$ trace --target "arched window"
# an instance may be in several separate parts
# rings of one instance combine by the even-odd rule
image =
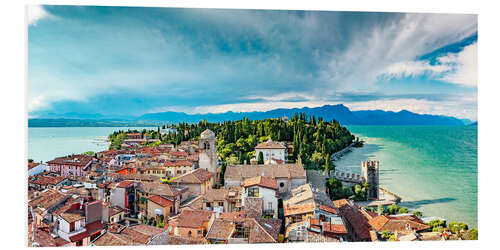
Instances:
[[[192,237],[192,232],[190,230],[188,233],[188,237]]]

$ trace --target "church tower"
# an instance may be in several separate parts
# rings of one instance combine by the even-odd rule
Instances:
[[[375,200],[379,199],[379,161],[375,160],[370,160],[372,161],[363,161],[362,164],[362,174],[363,180],[367,182],[369,185],[367,192],[367,199],[370,200]]]
[[[217,163],[216,140],[215,133],[208,129],[207,129],[201,133],[199,141],[200,154],[199,155],[199,167],[208,171],[212,173],[217,177]]]

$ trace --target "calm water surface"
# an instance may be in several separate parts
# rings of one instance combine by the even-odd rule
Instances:
[[[354,150],[335,162],[338,169],[360,173],[361,160],[376,159],[380,161],[380,181],[382,186],[399,195],[403,198],[402,205],[406,206],[413,211],[418,210],[424,213],[424,216],[439,216],[451,221],[463,221],[473,227],[477,227],[477,126],[348,126],[349,130],[367,142],[364,147]]]
[[[38,162],[41,161],[48,161],[53,159],[56,157],[65,156],[74,153],[81,153],[89,151],[93,151],[95,152],[108,149],[109,144],[106,140],[108,135],[115,131],[121,130],[136,129],[140,131],[146,127],[42,127],[30,127],[28,130],[28,157]],[[156,128],[145,128],[148,129],[157,129]]]

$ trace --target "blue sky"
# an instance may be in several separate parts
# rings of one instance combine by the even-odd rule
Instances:
[[[310,107],[342,103],[353,110],[378,109],[398,111],[404,109],[419,113],[447,115],[477,120],[477,16],[456,14],[416,14],[394,13],[282,11],[200,9],[61,6],[28,6],[28,111],[30,117],[40,117],[48,113],[100,113],[106,115],[139,115],[152,112],[177,111],[189,113],[263,111],[279,108]]]

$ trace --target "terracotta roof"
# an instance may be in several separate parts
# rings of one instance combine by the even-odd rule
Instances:
[[[136,225],[130,227],[130,228],[136,231],[149,236],[152,237],[166,231],[167,229],[155,227],[153,226],[142,224],[138,224]]]
[[[41,176],[36,178],[29,181],[31,184],[42,185],[44,186],[49,185],[56,185],[61,182],[67,179],[66,177],[62,176],[50,176],[44,175],[46,176]]]
[[[35,228],[35,242],[39,244],[40,247],[57,247],[65,245],[71,243],[59,237],[53,238],[50,233],[50,229],[49,228],[44,226],[45,227],[39,227]],[[31,225],[30,224],[28,231],[29,230],[28,235],[29,233],[29,240],[31,243],[31,235],[34,233],[29,229],[31,229]]]
[[[169,233],[168,232],[164,232],[154,237],[148,245],[186,245],[201,244],[205,244],[206,240],[203,238],[184,238],[182,237],[169,235]]]
[[[170,200],[161,196],[157,195],[154,195],[150,197],[147,199],[156,204],[161,206],[162,207],[166,207],[174,205],[174,203]]]
[[[177,226],[181,227],[192,228],[198,228],[202,227],[204,222],[208,222],[213,214],[214,213],[210,211],[194,210],[183,210],[179,216],[178,217]]]
[[[235,224],[232,220],[228,220],[220,218],[219,218],[214,221],[206,237],[208,239],[226,240],[230,238],[232,235],[235,229]]]
[[[322,205],[319,205],[319,207],[320,209],[329,213],[336,214],[338,214],[338,212],[334,207]]]
[[[69,211],[61,213],[59,216],[69,223],[71,223],[80,220],[85,219],[85,217],[83,213],[83,211],[79,210],[74,210],[76,211],[67,212]]]
[[[131,227],[127,227],[121,231],[120,235],[128,237],[131,241],[137,244],[144,245],[150,241],[151,236],[148,235],[137,231],[131,228]]]
[[[179,176],[175,178],[171,181],[172,183],[185,184],[201,184],[206,182],[211,179],[214,175],[214,174],[207,171],[203,169],[197,169]]]
[[[230,179],[244,179],[259,176],[263,176],[271,178],[306,178],[306,173],[304,169],[302,164],[279,164],[271,165],[267,164],[259,165],[241,165],[227,166],[224,178],[229,180]]]
[[[160,195],[170,197],[176,197],[180,195],[181,195],[181,191],[167,184],[163,184],[156,182],[142,182],[136,187],[139,191],[147,193],[151,195]]]
[[[205,201],[211,202],[216,201],[226,200],[228,194],[228,190],[223,188],[221,189],[209,189],[207,190],[205,196],[204,194]]]
[[[299,214],[312,213],[313,213],[315,208],[315,204],[313,203],[306,203],[302,204],[292,204],[285,206],[283,206],[284,215],[287,216]]]
[[[81,166],[85,166],[89,164],[92,160],[93,158],[92,156],[82,155],[70,155],[70,156],[55,158],[55,159],[48,162],[49,165],[55,164],[58,165],[62,165]]]
[[[421,231],[425,230],[429,228],[429,226],[420,221],[415,219],[402,217],[403,218],[380,215],[368,221],[369,223],[374,229],[378,231],[382,231],[386,230],[392,232],[398,232],[413,231],[413,230],[417,231]]]
[[[135,183],[134,182],[133,180],[125,180],[120,182],[114,187],[121,188],[126,188],[131,186]]]
[[[343,224],[324,223],[323,222],[322,228],[323,226],[323,231],[328,233],[341,234],[347,234],[347,230],[344,224]]]
[[[258,176],[250,178],[249,178],[244,181],[243,184],[244,187],[248,187],[255,186],[255,185],[276,190],[278,189],[278,185],[276,180],[275,179],[262,176]]]
[[[33,200],[29,202],[29,206],[36,207],[42,207],[46,209],[48,209],[55,205],[56,205],[62,202],[70,197],[70,195],[66,194],[63,193],[56,190],[48,189],[46,189],[46,191],[41,192],[38,197]]]
[[[277,142],[271,141],[267,141],[259,144],[254,148],[257,149],[287,149],[283,145]]]
[[[29,170],[39,165],[41,163],[31,162],[29,163],[28,164],[28,170]]]
[[[345,205],[350,205],[349,201],[346,199],[341,199],[333,201],[333,203],[335,206],[335,207],[339,208]]]
[[[187,157],[188,155],[188,153],[183,151],[172,151],[174,152],[169,152],[169,155],[179,157]]]
[[[370,240],[371,238],[370,233],[371,227],[367,219],[356,205],[351,205],[346,199],[338,200],[333,203],[338,207],[342,214],[353,228],[356,234],[363,240]]]
[[[137,243],[134,243],[131,239],[126,236],[119,234],[112,233],[108,232],[101,236],[96,240],[92,243],[96,246],[122,246],[133,245],[137,245]]]

